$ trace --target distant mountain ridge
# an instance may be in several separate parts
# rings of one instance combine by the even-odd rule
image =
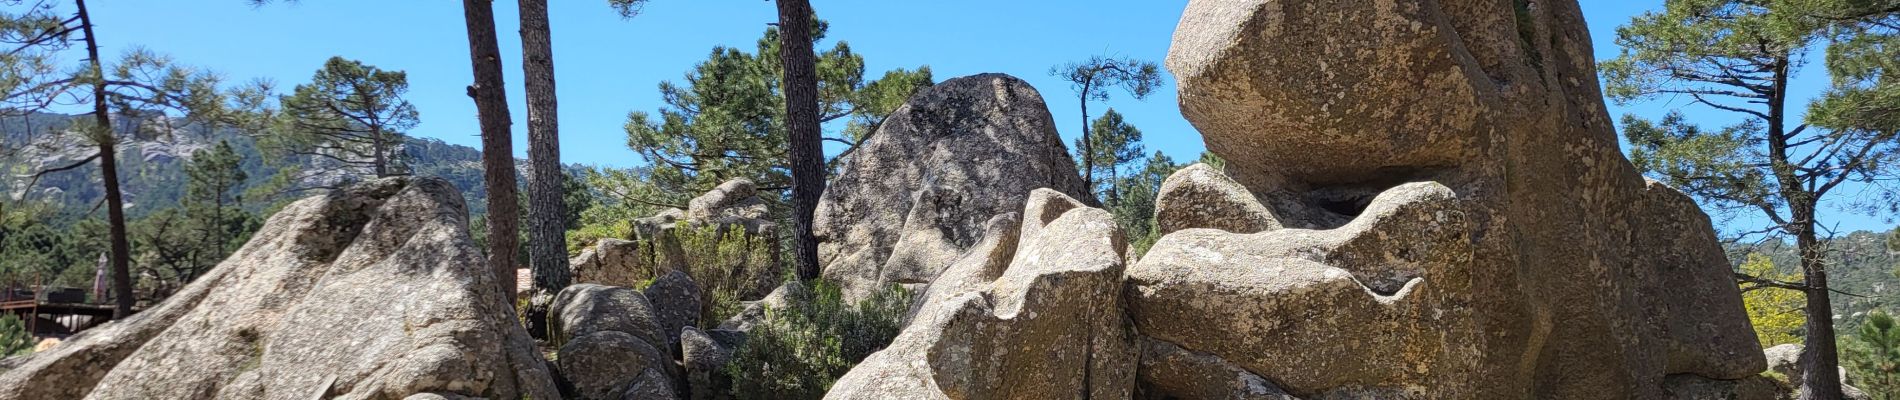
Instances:
[[[273,178],[287,166],[317,167],[321,161],[308,157],[295,160],[265,160],[277,156],[264,154],[254,137],[232,130],[183,129],[173,134],[155,137],[130,138],[119,146],[120,177],[127,204],[128,218],[135,220],[156,211],[175,206],[183,195],[186,181],[184,166],[194,152],[212,147],[220,141],[228,142],[243,158],[242,167],[248,177],[242,189],[249,190],[273,183]],[[68,143],[34,143],[34,133],[64,127],[76,116],[53,114],[36,114],[0,122],[0,165],[0,185],[7,197],[58,204],[63,218],[76,218],[90,213],[104,196],[96,162],[79,168],[47,174],[34,182],[30,176],[41,170],[70,164],[92,155],[93,146]],[[455,185],[467,201],[471,215],[486,214],[486,190],[482,182],[481,154],[477,148],[447,143],[433,138],[410,137],[402,146],[412,175],[442,178]],[[289,192],[270,199],[248,198],[244,207],[256,213],[284,200],[308,195],[300,192]],[[328,185],[354,178],[331,174],[305,178],[302,185]]]

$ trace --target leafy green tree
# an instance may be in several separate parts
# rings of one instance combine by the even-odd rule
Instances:
[[[1075,145],[1077,149],[1086,149],[1080,158],[1078,168],[1088,168],[1104,173],[1109,178],[1097,187],[1090,188],[1099,193],[1106,193],[1107,204],[1114,204],[1119,202],[1122,195],[1120,173],[1124,168],[1141,160],[1145,151],[1142,145],[1142,132],[1125,121],[1123,115],[1111,108],[1092,124],[1092,135],[1085,138],[1077,138]]]
[[[1865,43],[1890,43],[1896,21],[1893,13],[1855,13],[1846,18],[1822,18],[1872,1],[1891,5],[1891,0],[1669,0],[1662,11],[1644,13],[1617,30],[1621,55],[1601,64],[1609,97],[1623,103],[1660,96],[1682,97],[1697,105],[1742,117],[1742,122],[1718,129],[1705,129],[1676,112],[1658,122],[1627,115],[1622,122],[1635,166],[1718,209],[1755,211],[1773,223],[1758,234],[1793,236],[1801,254],[1802,281],[1790,282],[1738,274],[1746,284],[1798,291],[1806,298],[1805,351],[1802,361],[1801,398],[1839,399],[1841,383],[1824,245],[1819,231],[1818,206],[1844,184],[1859,183],[1866,188],[1864,211],[1895,212],[1892,187],[1870,183],[1900,178],[1900,145],[1892,119],[1893,83],[1884,72],[1895,60],[1880,46]],[[1807,123],[1798,122],[1787,99],[1795,93],[1789,82],[1807,61],[1803,57],[1818,46],[1825,46],[1834,87],[1811,104]]]
[[[283,109],[280,127],[262,142],[270,149],[294,155],[325,160],[338,171],[348,174],[367,168],[376,177],[403,175],[401,144],[405,141],[404,132],[419,124],[419,114],[413,105],[403,98],[408,89],[406,72],[388,71],[358,61],[332,56],[313,76],[309,83],[296,86],[291,94],[283,96],[279,101]]]
[[[1747,284],[1742,284],[1744,305],[1762,348],[1766,348],[1781,344],[1800,343],[1805,318],[1801,294],[1797,292]],[[1768,256],[1757,253],[1750,253],[1740,267],[1742,273],[1761,278],[1786,281],[1798,278],[1800,274],[1781,271]]]
[[[1876,310],[1871,312],[1855,336],[1859,343],[1855,351],[1849,353],[1850,367],[1860,377],[1858,381],[1862,389],[1876,399],[1885,400],[1900,398],[1900,327],[1896,327],[1896,320],[1884,311]]]
[[[767,190],[782,190],[790,186],[789,164],[778,27],[768,27],[753,53],[719,45],[687,74],[684,83],[663,82],[658,86],[666,105],[655,114],[640,111],[630,112],[626,126],[629,147],[654,166],[640,173],[656,189],[623,192],[642,196],[633,202],[675,207],[731,178],[749,178]],[[839,41],[828,50],[816,53],[820,126],[846,119],[844,130],[828,133],[824,140],[849,146],[839,156],[848,154],[873,133],[877,124],[917,90],[932,84],[929,68],[889,70],[880,80],[865,81],[863,56],[854,53],[846,42]],[[829,24],[815,19],[811,38],[815,44],[825,39]]]
[[[1096,186],[1094,160],[1090,156],[1097,153],[1093,148],[1092,129],[1088,108],[1089,101],[1107,101],[1110,97],[1109,88],[1120,87],[1137,99],[1143,99],[1161,85],[1159,67],[1152,62],[1123,58],[1119,59],[1100,56],[1095,56],[1083,61],[1069,63],[1051,68],[1050,74],[1071,83],[1078,96],[1082,114],[1083,129],[1078,150],[1082,160],[1085,186],[1092,188]]]

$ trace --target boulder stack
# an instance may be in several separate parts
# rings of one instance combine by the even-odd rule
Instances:
[[[822,196],[816,214],[814,231],[821,242],[819,251],[824,276],[841,284],[848,299],[862,299],[874,290],[890,284],[927,284],[981,238],[985,221],[996,215],[1021,210],[1030,191],[1047,187],[1072,197],[1085,198],[1088,193],[1039,93],[1025,81],[1003,74],[983,74],[951,79],[918,93],[886,119],[876,131],[845,160]]]
[[[641,293],[630,288],[587,284],[570,285],[556,296],[552,308],[559,331],[553,335],[554,342],[561,344],[556,362],[562,376],[572,387],[575,395],[585,399],[604,399],[639,398],[670,399],[675,392],[672,383],[678,375],[668,345],[665,322],[658,317],[653,306]],[[664,393],[665,397],[637,397],[639,393]]]
[[[1232,387],[1234,398],[1259,391],[1231,379],[1204,385],[1181,366],[1244,372],[1296,397],[1660,399],[1697,388],[1733,387],[1766,368],[1709,221],[1686,195],[1642,178],[1621,153],[1602,100],[1588,34],[1576,1],[1510,2],[1467,0],[1356,2],[1317,0],[1190,0],[1167,61],[1178,82],[1182,112],[1202,133],[1210,151],[1228,161],[1224,171],[1193,167],[1168,179],[1157,211],[1168,234],[1128,273],[1127,314],[1142,334],[1175,361],[1143,360],[1142,386],[1150,397],[1193,396],[1205,388]]]
[[[733,179],[690,201],[688,210],[669,209],[652,216],[631,221],[634,236],[631,240],[614,238],[601,239],[570,261],[574,282],[626,287],[636,287],[664,276],[671,271],[689,271],[695,268],[735,268],[729,273],[746,279],[739,292],[741,299],[758,299],[775,288],[779,279],[779,248],[775,245],[779,229],[768,213],[766,204],[758,195],[754,183],[745,179]],[[762,262],[756,264],[731,260],[691,260],[681,240],[688,235],[702,241],[711,240],[717,245],[736,229],[743,230],[746,243],[737,243],[751,252],[763,253]],[[714,262],[734,263],[734,265],[688,265],[694,262],[708,264]],[[707,277],[697,272],[694,276]]]
[[[169,299],[134,316],[83,332],[49,351],[7,361],[0,376],[0,399],[356,398],[399,399],[414,395],[444,398],[557,398],[559,394],[540,354],[504,299],[506,295],[468,234],[463,200],[454,188],[442,180],[390,178],[373,181],[293,203],[275,215],[235,254]]]

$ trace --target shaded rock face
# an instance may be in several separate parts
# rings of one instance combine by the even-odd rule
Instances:
[[[722,379],[721,371],[733,356],[733,349],[721,344],[717,339],[693,327],[684,327],[681,333],[681,342],[682,354],[681,361],[689,388],[690,398],[701,400],[723,398],[724,390],[730,383]]]
[[[662,320],[654,313],[654,307],[641,293],[630,288],[580,283],[564,289],[556,297],[551,308],[555,314],[560,331],[554,338],[561,344],[556,362],[562,376],[581,399],[650,398],[646,397],[626,397],[638,393],[665,393],[669,399],[673,393],[671,382],[675,373]]]
[[[816,213],[814,230],[820,241],[820,259],[825,277],[841,284],[848,299],[860,299],[886,284],[926,284],[980,239],[985,221],[996,215],[1021,210],[1028,192],[1047,187],[1075,197],[1088,194],[1039,93],[1024,81],[1003,74],[984,74],[951,79],[918,93],[885,120],[874,134],[848,157],[823,194]]]
[[[1685,195],[1642,178],[1621,154],[1599,90],[1588,34],[1575,1],[1408,0],[1365,2],[1306,0],[1190,0],[1167,61],[1178,82],[1182,112],[1202,132],[1210,150],[1227,160],[1226,171],[1190,167],[1165,182],[1157,212],[1167,234],[1128,272],[1127,313],[1143,336],[1193,352],[1200,361],[1239,368],[1301,398],[1347,397],[1620,399],[1665,397],[1689,387],[1735,386],[1766,368],[1708,218]],[[1141,375],[1143,387],[1174,388],[1193,383],[1158,369]],[[1143,362],[1144,371],[1167,365]]]
[[[311,398],[399,399],[408,397],[553,398],[559,396],[539,354],[503,299],[504,293],[468,235],[462,199],[453,187],[441,180],[393,178],[373,181],[293,203],[272,217],[253,239],[220,265],[166,301],[131,318],[89,330],[44,353],[18,359],[0,378],[0,399]]]
[[[1065,208],[1067,212],[1043,214],[1026,211],[1027,220],[1012,213],[990,218],[981,239],[967,256],[955,262],[932,287],[916,316],[888,348],[872,355],[837,381],[826,399],[980,399],[1130,398],[1133,392],[1136,349],[1119,307],[1125,240],[1108,211],[1086,207],[1064,195],[1044,189],[1031,196],[1029,210]]]
[[[680,343],[681,328],[698,326],[702,305],[702,290],[686,273],[679,271],[672,271],[657,279],[641,292],[653,306],[660,329],[666,336],[668,349],[677,349]]]

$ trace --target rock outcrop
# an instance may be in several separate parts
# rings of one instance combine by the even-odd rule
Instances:
[[[1227,161],[1225,171],[1194,167],[1169,178],[1158,208],[1167,234],[1128,273],[1128,317],[1145,338],[1190,351],[1177,362],[1143,359],[1140,386],[1170,393],[1196,388],[1227,388],[1218,397],[1253,397],[1248,378],[1204,383],[1183,368],[1236,368],[1301,398],[1665,398],[1707,388],[1759,388],[1751,379],[1766,367],[1707,217],[1679,192],[1643,179],[1621,153],[1601,96],[1588,34],[1576,1],[1507,2],[1468,0],[1353,2],[1309,0],[1190,0],[1167,61],[1177,79],[1183,115],[1201,130],[1209,150]]]
[[[916,316],[889,347],[869,357],[834,384],[826,399],[977,399],[1130,398],[1133,393],[1136,355],[1133,337],[1120,312],[1124,243],[1121,231],[1107,211],[1086,207],[1062,194],[1044,188],[1033,195],[1022,220],[1014,212],[989,219],[982,237],[969,255],[955,262],[931,288]],[[1036,212],[1061,209],[1065,212]]]
[[[540,355],[504,299],[505,293],[468,234],[463,200],[454,188],[440,179],[380,179],[293,203],[271,218],[250,242],[218,266],[165,301],[134,316],[84,332],[46,352],[12,360],[0,378],[0,399],[346,398],[399,399],[415,395],[449,398],[555,398],[559,395]]]
[[[585,249],[577,256],[570,260],[572,282],[613,286],[632,287],[644,280],[657,276],[654,256],[648,251],[644,251],[638,242],[611,238],[599,240],[592,246]]]
[[[632,393],[644,392],[673,394],[671,382],[675,375],[662,321],[654,314],[653,306],[641,293],[630,288],[587,284],[568,286],[557,295],[552,306],[559,330],[554,336],[555,341],[561,344],[556,362],[561,374],[582,399],[655,398],[651,397],[630,397]]]
[[[685,272],[673,271],[667,273],[642,290],[642,294],[653,306],[660,330],[665,333],[668,349],[677,350],[680,343],[681,328],[698,326],[701,314],[703,297],[701,289]]]
[[[692,400],[705,400],[721,398],[728,382],[724,382],[722,369],[733,358],[733,350],[708,334],[693,327],[687,327],[682,330],[681,337],[682,356],[681,361]]]
[[[820,258],[825,278],[839,282],[849,299],[860,299],[886,284],[927,284],[981,238],[984,222],[995,215],[1020,210],[1028,192],[1047,187],[1077,198],[1088,195],[1040,94],[1023,80],[1000,74],[984,74],[950,79],[917,94],[885,120],[874,134],[851,154],[828,185],[817,210],[814,230],[820,241]]]
[[[746,301],[763,297],[777,286],[780,276],[779,247],[772,244],[777,242],[778,228],[767,212],[767,204],[758,197],[754,182],[744,179],[733,179],[690,201],[688,210],[669,209],[652,216],[631,221],[632,240],[613,238],[601,239],[570,261],[574,282],[626,287],[635,287],[650,280],[661,278],[671,271],[694,271],[692,276],[710,278],[709,271],[719,270],[745,282],[731,282],[740,288],[738,295]],[[696,260],[687,247],[697,245],[724,245],[741,246],[749,253],[758,253],[757,262],[747,259]],[[746,243],[723,243],[733,236],[742,236]],[[734,230],[744,230],[742,235],[732,235]]]

